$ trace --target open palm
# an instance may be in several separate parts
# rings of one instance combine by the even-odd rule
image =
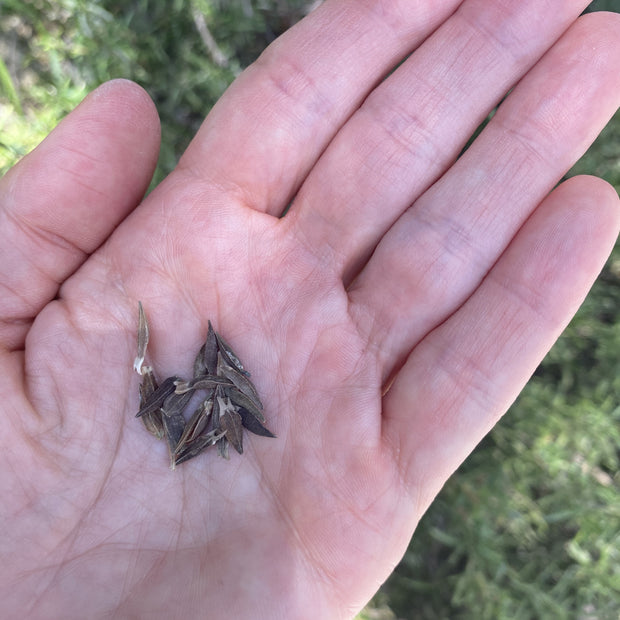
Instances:
[[[129,82],[109,82],[87,98],[42,145],[0,181],[0,392],[3,402],[0,603],[5,618],[347,618],[363,606],[402,555],[417,522],[447,478],[508,407],[580,303],[613,245],[619,223],[617,195],[599,179],[576,178],[550,191],[616,109],[620,95],[618,20],[594,15],[571,24],[587,2],[474,2],[392,3],[327,1],[279,40],[236,81],[209,116],[176,169],[137,209],[156,160],[159,134],[155,112],[145,93]],[[246,451],[225,462],[213,448],[170,472],[164,442],[156,442],[136,419],[139,379],[133,371],[138,299],[145,305],[151,328],[149,360],[159,376],[188,375],[210,319],[250,369],[276,439],[246,435]],[[476,127],[512,86],[517,85],[472,147],[456,159]],[[381,81],[393,66],[416,50],[388,79]]]

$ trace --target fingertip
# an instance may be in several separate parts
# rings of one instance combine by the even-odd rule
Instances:
[[[142,147],[136,153],[147,154],[152,157],[155,151],[155,162],[158,154],[161,131],[159,116],[155,104],[146,90],[135,82],[122,78],[118,78],[103,83],[89,94],[80,105],[78,109],[83,107],[89,109],[93,106],[93,111],[103,121],[109,121],[125,127],[131,138],[139,137]]]
[[[610,43],[615,45],[615,47],[620,48],[620,41],[618,41],[618,37],[620,26],[620,16],[617,12],[607,11],[595,11],[582,15],[576,23],[578,27],[596,28],[596,32],[593,40],[593,44],[602,43]],[[610,35],[608,39],[605,38],[606,34]]]
[[[113,110],[116,102],[121,109],[125,111],[133,107],[135,111],[139,113],[144,122],[153,125],[159,125],[159,119],[156,107],[148,92],[139,84],[131,80],[123,78],[116,78],[103,83],[89,94],[85,100],[90,99],[102,101]]]
[[[582,209],[594,211],[594,217],[602,228],[608,230],[615,238],[620,228],[620,198],[616,189],[612,184],[601,178],[591,175],[576,175],[561,183],[553,192],[557,198],[578,206]]]

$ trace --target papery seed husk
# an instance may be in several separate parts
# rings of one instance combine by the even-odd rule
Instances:
[[[136,417],[140,417],[149,412],[151,412],[160,408],[166,398],[175,391],[175,382],[180,380],[180,378],[176,376],[168,377],[162,384],[158,386],[152,394],[148,396],[144,404],[136,415]]]
[[[144,361],[149,338],[149,331],[146,316],[141,302],[139,300],[139,319],[138,334],[137,355],[134,361],[134,368],[138,374],[142,374],[142,365]]]
[[[187,392],[192,392],[195,390],[191,385],[191,381],[180,380],[175,383],[175,394],[183,394]]]

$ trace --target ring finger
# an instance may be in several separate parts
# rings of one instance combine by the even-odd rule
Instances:
[[[408,209],[381,241],[368,264],[350,289],[350,296],[371,341],[378,343],[386,376],[423,336],[453,313],[474,291],[521,227],[563,174],[587,148],[618,107],[620,92],[620,75],[617,70],[620,54],[616,20],[593,14],[579,20],[514,90],[482,133],[450,170]],[[596,63],[585,51],[596,47]]]

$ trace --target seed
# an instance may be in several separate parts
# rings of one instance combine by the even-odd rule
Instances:
[[[151,366],[143,366],[147,351],[149,332],[146,316],[141,302],[139,302],[138,349],[133,368],[143,377],[139,388],[140,408],[135,417],[141,417],[147,430],[157,438],[166,438],[170,455],[171,468],[196,456],[208,447],[217,444],[220,456],[229,459],[229,443],[239,454],[243,454],[243,429],[264,437],[276,437],[264,424],[263,405],[248,372],[230,346],[215,331],[209,320],[206,339],[195,358],[192,378],[187,381],[176,375],[167,378],[159,386]],[[202,402],[194,412],[187,423],[183,414],[195,393],[205,391]]]

